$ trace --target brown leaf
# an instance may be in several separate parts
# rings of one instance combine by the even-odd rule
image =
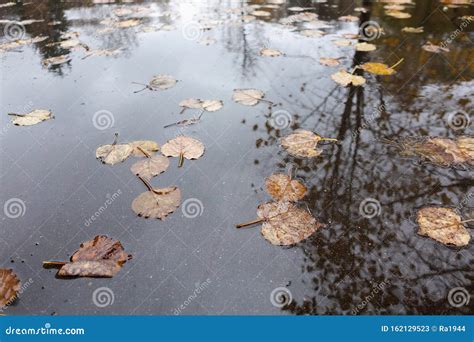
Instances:
[[[15,273],[10,269],[0,269],[0,309],[4,307],[13,303],[17,296],[17,293],[20,289],[20,281]]]
[[[274,245],[293,245],[311,236],[315,231],[323,226],[306,210],[299,208],[288,202],[272,202],[262,204],[258,207],[257,216],[264,221],[262,225],[261,232],[265,239]]]
[[[339,60],[335,58],[331,58],[321,57],[319,60],[320,64],[327,66],[331,66],[332,67],[340,65],[340,61]]]
[[[132,165],[131,170],[133,173],[144,178],[148,180],[166,171],[169,166],[169,161],[167,157],[161,156],[155,156],[142,160],[138,161]]]
[[[357,51],[369,52],[372,51],[376,50],[376,46],[375,45],[370,43],[362,42],[363,43],[359,43],[355,44],[355,47]]]
[[[337,83],[343,86],[353,85],[354,86],[360,86],[366,83],[366,81],[364,77],[356,75],[351,74],[344,70],[341,70],[331,75],[331,78]]]
[[[186,136],[179,136],[175,138],[170,140],[166,144],[162,146],[161,152],[166,156],[171,157],[177,157],[189,159],[196,159],[200,158],[203,154],[205,149],[203,144],[199,140]],[[182,164],[180,161],[180,165]]]
[[[134,141],[129,143],[129,145],[133,148],[132,155],[138,157],[143,157],[145,156],[143,152],[144,151],[149,154],[153,154],[155,152],[159,151],[159,145],[154,141],[146,140],[143,140],[139,141]]]
[[[167,216],[179,207],[181,200],[181,195],[180,190],[176,186],[160,189],[151,187],[148,183],[144,181],[148,188],[148,191],[143,193],[136,197],[132,203],[132,210],[139,216],[146,218],[155,218],[163,220]]]
[[[133,148],[128,144],[111,144],[109,145],[103,145],[98,147],[96,151],[96,158],[101,160],[105,164],[113,165],[123,161],[129,157],[133,150]]]
[[[11,113],[7,114],[14,117],[11,121],[14,125],[21,126],[28,126],[37,124],[43,121],[48,120],[53,118],[52,112],[49,110],[41,109],[37,109],[25,114]]]
[[[262,56],[271,57],[275,57],[282,56],[283,54],[282,52],[276,49],[266,48],[262,48],[260,51],[260,55]]]
[[[267,178],[265,183],[267,191],[275,200],[280,201],[284,201],[295,202],[303,198],[307,190],[305,186],[297,180],[292,180],[289,175],[283,174],[273,174]]]
[[[435,53],[448,52],[450,51],[448,48],[436,45],[428,41],[427,43],[422,46],[422,50],[423,49],[428,52]]]
[[[470,238],[470,234],[463,224],[460,216],[451,208],[431,207],[426,207],[418,211],[417,216],[417,222],[419,226],[418,234],[429,237],[437,241],[447,245],[452,245],[460,247],[468,245]]]
[[[44,267],[57,266],[61,267],[57,274],[59,277],[113,277],[120,269],[123,264],[133,257],[126,253],[120,241],[108,237],[103,235],[99,235],[81,244],[79,249],[71,256],[70,263],[60,262],[50,262],[48,261],[43,263]]]
[[[286,149],[288,153],[294,156],[304,158],[310,158],[319,156],[322,152],[322,150],[316,148],[319,141],[325,140],[332,141],[337,141],[336,139],[324,138],[317,135],[310,131],[300,129],[295,131],[289,135],[281,139],[281,146]]]
[[[248,106],[254,106],[260,102],[263,98],[265,96],[264,92],[256,89],[235,89],[233,95],[233,100],[238,103]]]

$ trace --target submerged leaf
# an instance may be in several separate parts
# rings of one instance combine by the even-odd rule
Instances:
[[[300,129],[281,139],[281,146],[286,149],[288,153],[294,156],[304,158],[311,158],[319,156],[322,152],[322,150],[316,148],[318,143],[323,140],[332,141],[337,141],[336,139],[324,138],[317,135],[310,131]]]
[[[248,106],[254,106],[258,104],[263,98],[265,96],[264,92],[256,89],[235,89],[233,95],[233,100],[238,103]]]
[[[53,118],[52,112],[49,110],[37,109],[25,114],[9,113],[8,115],[14,116],[11,121],[14,125],[23,126],[27,126],[34,125],[46,120]]]
[[[464,226],[460,216],[451,208],[431,207],[426,207],[418,211],[417,216],[417,222],[419,226],[418,234],[429,237],[437,241],[447,245],[452,245],[460,247],[468,245],[471,237],[469,231]]]
[[[20,289],[20,281],[15,273],[10,269],[0,269],[0,309],[4,307],[13,303],[17,296],[17,294]]]
[[[284,201],[295,202],[303,198],[307,190],[303,184],[297,180],[292,180],[291,177],[285,174],[273,174],[266,179],[265,183],[268,194],[278,201]]]
[[[341,70],[330,76],[337,83],[344,86],[347,86],[352,84],[354,86],[359,86],[365,84],[366,82],[365,78],[361,76],[351,74],[344,70]]]

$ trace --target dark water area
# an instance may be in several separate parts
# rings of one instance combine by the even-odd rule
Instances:
[[[406,137],[435,136],[452,138],[473,133],[471,121],[474,108],[474,22],[459,30],[465,16],[474,16],[474,6],[467,1],[418,1],[406,5],[407,20],[387,16],[384,2],[358,1],[287,1],[281,5],[263,1],[167,1],[34,1],[0,7],[0,20],[43,20],[26,25],[23,39],[44,36],[48,39],[1,52],[0,111],[1,115],[0,166],[1,204],[20,199],[20,215],[0,211],[0,268],[12,268],[26,286],[16,302],[5,310],[6,315],[45,315],[124,314],[165,315],[249,314],[253,315],[332,314],[474,314],[474,299],[459,308],[448,303],[448,293],[458,286],[474,294],[474,244],[455,249],[417,234],[416,210],[428,205],[455,207],[464,219],[474,218],[473,169],[441,167],[403,156],[387,142]],[[181,189],[182,200],[193,199],[199,213],[190,215],[181,207],[163,221],[136,217],[130,203],[146,188],[129,170],[134,158],[113,166],[103,165],[95,157],[96,147],[112,142],[116,131],[121,141],[156,140],[160,145],[182,133],[200,139],[207,148],[203,157],[178,167],[174,157],[168,171],[152,180],[159,187],[175,185]],[[309,190],[301,204],[326,226],[304,241],[290,247],[273,246],[261,236],[259,227],[235,230],[235,224],[256,218],[257,205],[271,200],[265,190],[265,177],[290,170]],[[119,239],[133,257],[113,279],[63,279],[41,266],[44,260],[67,260],[81,243],[101,233]],[[279,139],[300,127],[340,142],[322,144],[323,155],[312,159],[293,158],[279,146]],[[404,58],[393,76],[376,76],[356,70],[368,80],[363,87],[342,87],[331,80],[331,74],[372,60],[392,65]],[[222,110],[206,113],[198,124],[182,128],[162,126],[196,115],[195,109],[180,113],[179,101],[195,98],[223,100]],[[346,40],[343,34],[358,34],[362,23],[371,22],[378,29],[374,52],[355,51],[354,46],[338,46],[333,41]],[[11,126],[8,112],[25,113],[38,108],[51,109],[55,118],[30,127]],[[235,88],[259,88],[275,106],[262,103],[250,108],[231,101]],[[67,32],[77,32],[79,41],[90,49],[122,49],[114,56],[87,56],[84,47],[66,48],[57,44]],[[133,92],[157,74],[170,74],[179,81],[175,87],[162,91]],[[282,25],[281,20],[297,13],[289,9],[297,6],[319,15],[319,22]],[[139,18],[138,26],[112,29],[103,20]],[[429,41],[435,44],[446,43],[447,52],[431,53],[420,48]],[[44,67],[43,59],[67,54],[68,63]],[[327,34],[316,39],[299,34],[302,27],[320,29]],[[278,49],[286,55],[273,58],[258,55],[263,46]],[[97,305],[94,295],[105,286],[109,305]],[[339,67],[323,66],[318,62],[321,57],[341,58]],[[271,298],[281,290],[292,299],[285,306]],[[241,17],[257,9],[271,14],[246,21]],[[402,27],[424,27],[424,33],[404,33]],[[337,19],[350,14],[360,18],[348,23]],[[2,28],[0,44],[8,42],[8,34]],[[215,44],[199,44],[205,38],[215,39]],[[460,124],[452,118],[465,119]]]

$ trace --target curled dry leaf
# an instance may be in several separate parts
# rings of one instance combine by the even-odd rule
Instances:
[[[281,146],[286,149],[288,153],[294,156],[304,158],[310,158],[319,156],[322,152],[322,150],[316,148],[318,143],[321,141],[337,141],[337,139],[323,138],[317,135],[310,131],[300,129],[281,139]]]
[[[121,268],[124,263],[133,257],[126,253],[120,241],[108,237],[103,235],[99,235],[81,244],[79,249],[71,256],[69,263],[63,262],[47,261],[43,263],[43,267],[60,267],[57,275],[60,277],[113,277]]]
[[[179,206],[181,201],[181,194],[179,189],[175,186],[160,189],[151,187],[151,186],[147,181],[140,177],[139,177],[149,190],[136,197],[132,203],[132,209],[138,216],[146,218],[155,218],[163,220],[170,214],[176,210]]]
[[[13,303],[17,296],[17,294],[20,289],[20,281],[15,273],[10,269],[0,269],[0,309],[4,307]]]
[[[307,190],[303,184],[297,180],[292,180],[291,177],[285,174],[273,174],[266,179],[265,183],[268,194],[273,198],[278,201],[284,201],[295,202],[303,198]]]
[[[419,210],[417,214],[417,222],[419,226],[418,234],[429,237],[446,245],[453,245],[458,247],[467,246],[471,238],[469,231],[464,226],[460,216],[451,208],[433,207],[426,207]]]
[[[275,57],[282,56],[283,54],[282,52],[276,49],[266,48],[262,48],[260,51],[260,55],[262,56],[271,57]]]
[[[115,138],[112,144],[103,145],[98,147],[96,151],[96,158],[102,161],[102,163],[112,165],[116,164],[125,160],[130,156],[133,151],[133,147],[129,144],[117,144],[118,134],[115,134]]]
[[[404,27],[403,29],[402,27],[402,32],[409,33],[422,33],[424,32],[424,28],[422,27]]]
[[[288,246],[298,243],[312,235],[317,230],[323,226],[307,211],[297,207],[289,202],[272,202],[262,204],[258,207],[257,212],[258,219],[254,221],[238,225],[235,227],[240,228],[254,224],[262,223],[261,232],[265,239],[274,245]]]
[[[13,117],[11,121],[14,125],[21,126],[27,126],[34,125],[39,123],[53,118],[52,112],[49,110],[41,109],[37,109],[25,114],[11,113],[7,114]]]
[[[351,74],[344,70],[341,70],[330,76],[337,83],[344,86],[347,86],[352,84],[354,86],[359,86],[365,84],[366,82],[365,78],[361,76]]]
[[[182,166],[184,158],[189,159],[196,159],[200,158],[203,154],[205,149],[204,145],[199,140],[186,136],[179,136],[175,138],[170,140],[166,144],[162,146],[161,152],[168,157],[178,157],[180,158],[178,166]]]
[[[447,52],[451,51],[448,48],[441,46],[436,45],[430,42],[428,42],[422,46],[422,50],[423,49],[428,52],[435,53]]]
[[[152,154],[155,152],[159,151],[159,144],[154,141],[146,140],[143,140],[139,141],[134,141],[129,143],[129,145],[133,148],[132,155],[138,157],[143,157],[148,155],[146,154]]]
[[[320,64],[327,66],[331,66],[332,67],[340,65],[340,63],[339,59],[333,58],[321,57],[319,60]]]
[[[368,52],[376,50],[376,46],[373,44],[368,43],[364,42],[360,43],[357,43],[355,46],[356,50],[359,51]]]
[[[255,89],[235,89],[233,95],[233,100],[238,103],[248,106],[254,106],[258,104],[263,98],[265,95],[263,91]]]
[[[69,62],[72,59],[67,55],[59,55],[61,56],[56,56],[45,59],[42,62],[43,66],[52,66],[61,64]]]

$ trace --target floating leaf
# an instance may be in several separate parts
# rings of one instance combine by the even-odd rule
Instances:
[[[433,207],[426,207],[419,210],[417,214],[417,222],[419,226],[418,234],[429,237],[446,245],[453,245],[459,247],[468,245],[471,237],[469,231],[464,227],[464,223],[473,220],[462,221],[461,217],[451,208]]]
[[[143,84],[135,82],[132,83],[142,85],[145,87],[143,89],[133,92],[136,93],[140,92],[146,89],[148,89],[152,91],[161,90],[165,90],[170,88],[174,86],[177,82],[178,81],[171,76],[169,75],[157,75],[152,78],[148,84]]]
[[[132,165],[131,170],[134,174],[148,180],[166,171],[169,166],[169,162],[168,158],[161,155],[156,156],[152,156],[147,152],[139,146],[137,149],[139,149],[141,153],[147,157],[145,160],[141,160]]]
[[[179,207],[181,200],[181,195],[180,191],[176,186],[160,189],[156,188],[152,188],[150,184],[143,178],[139,177],[149,190],[141,194],[132,202],[132,209],[138,216],[146,218],[155,218],[163,220],[167,216],[173,212]]]
[[[129,143],[129,144],[133,149],[132,154],[133,156],[142,157],[144,156],[144,153],[151,154],[155,152],[159,151],[159,145],[154,141],[146,140],[143,140],[139,141],[134,141]]]
[[[263,101],[263,97],[265,96],[264,92],[256,89],[235,89],[233,95],[233,100],[238,103],[248,106],[253,106],[257,105],[260,101]]]
[[[257,10],[255,11],[254,11],[250,13],[252,16],[259,17],[267,17],[271,16],[271,13],[267,12],[268,11]]]
[[[263,48],[260,50],[260,54],[261,56],[272,57],[276,57],[281,56],[284,54],[280,51],[275,49],[267,48]]]
[[[25,114],[11,113],[7,114],[14,117],[11,121],[14,125],[21,126],[27,126],[34,125],[39,123],[53,118],[52,112],[49,110],[37,109]]]
[[[347,86],[352,84],[354,86],[359,86],[365,84],[366,82],[365,78],[361,76],[351,74],[344,70],[341,70],[330,76],[337,83],[344,86]]]
[[[385,12],[387,15],[398,19],[406,19],[411,18],[411,14],[404,12],[403,12],[396,10],[389,10]]]
[[[87,51],[86,55],[81,59],[85,59],[91,56],[115,56],[121,53],[122,52],[122,48],[119,48],[115,49],[96,49]]]
[[[206,45],[208,46],[216,43],[217,41],[216,39],[208,37],[201,39],[198,41],[199,44]]]
[[[321,37],[325,35],[325,32],[320,30],[312,29],[310,30],[304,30],[300,31],[300,34],[304,36],[313,38],[317,38]]]
[[[387,65],[382,63],[374,62],[370,62],[362,64],[360,67],[364,70],[373,74],[380,75],[391,75],[395,73],[395,67],[399,65],[399,64],[403,62],[403,58],[401,60],[392,66],[390,67]]]
[[[112,165],[116,164],[125,160],[130,156],[134,149],[130,144],[117,144],[118,135],[116,132],[114,142],[111,144],[99,146],[96,151],[96,158],[101,160],[102,163]]]
[[[17,296],[17,294],[20,289],[20,281],[15,273],[10,269],[0,269],[0,309],[4,307],[13,303]]]
[[[356,51],[358,51],[368,52],[376,50],[376,46],[373,44],[368,43],[364,42],[355,44]]]
[[[179,161],[178,166],[181,167],[185,158],[189,160],[194,159],[198,159],[203,155],[205,148],[203,144],[199,140],[186,136],[179,136],[170,140],[163,146],[161,151],[165,156],[172,157],[179,157]]]
[[[319,156],[322,152],[322,150],[316,148],[318,143],[321,141],[337,141],[337,139],[327,138],[323,138],[317,135],[310,131],[299,129],[289,135],[281,139],[281,146],[286,149],[288,153],[294,156],[304,158],[310,158]]]
[[[338,18],[340,21],[351,22],[355,22],[359,20],[359,17],[350,15],[345,15],[347,16],[342,16]]]
[[[59,55],[61,56],[56,56],[44,59],[41,63],[45,66],[52,66],[61,64],[69,62],[72,59],[67,55]]]
[[[426,51],[434,53],[448,52],[450,51],[448,48],[436,45],[428,41],[427,43],[422,46],[422,50],[423,49]]]
[[[164,128],[167,128],[173,126],[186,126],[195,124],[199,122],[204,112],[204,110],[202,110],[199,116],[188,119],[181,120],[171,124],[165,125]]]
[[[321,57],[319,60],[320,64],[333,67],[333,66],[337,66],[341,64],[339,60],[340,59],[333,58]]]
[[[265,239],[274,245],[282,245],[286,246],[296,244],[312,235],[317,230],[323,226],[309,212],[294,205],[288,202],[274,202],[261,204],[258,208],[257,212],[258,220],[253,221],[235,226],[239,228],[263,222],[261,232]]]
[[[138,26],[141,22],[140,20],[134,19],[128,19],[130,20],[118,21],[113,23],[113,26],[119,28],[128,28]]]
[[[69,263],[65,262],[47,261],[42,263],[45,268],[54,267],[60,267],[57,275],[61,277],[113,277],[121,268],[124,263],[133,257],[126,253],[120,241],[108,237],[103,235],[99,235],[81,244],[79,249],[71,256]]]
[[[424,32],[424,28],[422,27],[404,27],[403,29],[402,27],[402,32],[409,33],[422,33]]]
[[[223,102],[219,100],[203,100],[192,98],[181,101],[178,105],[184,108],[183,109],[181,113],[187,108],[192,109],[202,109],[209,112],[213,112],[218,110],[222,108],[223,106]]]
[[[352,44],[352,42],[348,40],[336,40],[338,41],[333,41],[335,45],[340,46],[351,46]]]
[[[295,202],[303,198],[307,190],[303,184],[297,180],[292,180],[291,177],[285,174],[273,174],[266,179],[265,183],[268,194],[278,201],[284,201]]]
[[[426,161],[443,166],[466,164],[474,165],[474,138],[468,136],[464,136],[453,140],[446,138],[422,138],[424,139],[409,138],[402,140],[400,144],[394,144],[401,149],[401,154],[405,156],[416,156],[421,158]]]

